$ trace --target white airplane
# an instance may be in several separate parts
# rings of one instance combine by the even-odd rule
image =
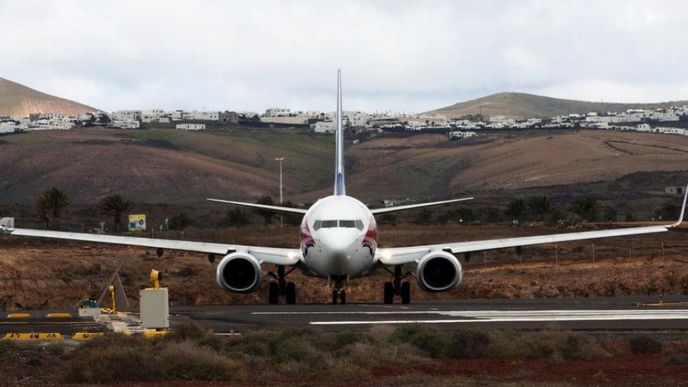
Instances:
[[[206,253],[212,263],[217,255],[223,256],[216,269],[217,284],[228,291],[243,293],[256,291],[265,277],[273,278],[269,285],[269,303],[276,304],[283,295],[289,305],[296,303],[296,285],[285,278],[294,270],[299,268],[304,274],[326,279],[332,290],[332,303],[346,303],[345,286],[349,280],[369,275],[380,269],[386,269],[393,277],[393,281],[384,283],[384,303],[391,304],[397,296],[404,305],[411,301],[410,283],[404,280],[410,273],[403,273],[403,265],[416,264],[415,277],[420,288],[429,292],[448,291],[458,286],[463,279],[462,266],[457,256],[463,254],[468,260],[470,253],[506,248],[520,248],[524,246],[581,240],[665,232],[682,222],[688,196],[687,187],[679,220],[674,224],[523,237],[391,248],[378,248],[375,215],[390,212],[451,203],[472,199],[472,197],[384,208],[370,209],[357,199],[346,195],[345,184],[342,116],[341,72],[338,72],[337,88],[336,162],[333,195],[320,199],[307,210],[301,209],[214,199],[210,201],[304,216],[300,228],[300,249],[266,247],[120,236],[14,228],[12,224],[0,222],[0,230],[12,235],[138,246],[155,248],[160,257],[165,249]],[[265,264],[276,265],[277,272],[264,275],[261,267]]]

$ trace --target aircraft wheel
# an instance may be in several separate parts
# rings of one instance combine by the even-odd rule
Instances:
[[[339,293],[340,302],[342,305],[346,304],[346,294],[345,290],[341,290]]]
[[[286,303],[289,304],[295,304],[296,302],[296,287],[294,283],[289,281],[286,285]]]
[[[268,298],[269,304],[278,304],[279,302],[279,287],[277,283],[272,281],[269,285],[269,294]]]
[[[411,290],[410,283],[408,282],[403,282],[401,285],[401,296],[402,304],[410,304],[411,298]]]
[[[393,303],[394,295],[394,287],[392,282],[385,282],[384,285],[384,303],[387,304],[391,304]]]
[[[337,304],[338,298],[339,295],[337,290],[332,290],[332,305]]]

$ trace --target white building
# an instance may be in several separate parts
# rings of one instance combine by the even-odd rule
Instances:
[[[176,125],[176,129],[187,130],[202,130],[206,129],[206,125],[205,124],[193,123],[181,123],[183,124],[178,124]]]
[[[111,127],[125,129],[139,129],[141,126],[141,122],[137,120],[123,120],[120,119],[116,120],[112,120],[110,124]]]
[[[288,108],[269,108],[268,110],[267,108],[263,116],[266,117],[274,117],[287,116],[291,114],[292,114],[290,109]]]
[[[145,110],[141,112],[141,121],[144,123],[149,123],[155,121],[159,121],[159,119],[165,116],[165,112],[161,109],[148,109],[150,110]]]
[[[184,120],[210,121],[219,121],[219,111],[192,111],[184,115]]]
[[[112,121],[140,121],[141,111],[135,110],[121,110],[119,111],[112,112],[110,117]]]
[[[319,121],[311,125],[311,129],[313,129],[315,133],[334,133],[336,130],[336,122],[334,121]]]

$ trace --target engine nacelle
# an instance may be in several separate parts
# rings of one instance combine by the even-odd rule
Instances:
[[[260,262],[253,256],[247,253],[235,252],[224,257],[217,266],[216,277],[218,285],[227,290],[240,293],[248,293],[257,290],[260,285],[262,275]]]
[[[436,251],[427,254],[419,261],[416,274],[419,287],[428,292],[438,292],[450,290],[459,285],[462,280],[462,268],[460,263],[456,257],[449,253],[442,251]]]

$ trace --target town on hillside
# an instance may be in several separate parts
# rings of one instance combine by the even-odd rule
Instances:
[[[503,116],[484,117],[478,114],[455,118],[433,113],[409,114],[404,113],[347,111],[343,112],[344,125],[348,128],[363,131],[420,133],[431,132],[449,133],[449,139],[456,140],[477,136],[482,131],[513,129],[550,129],[585,128],[636,131],[671,134],[688,135],[688,105],[654,109],[630,109],[620,112],[590,112],[586,114],[572,114],[556,116],[549,118],[532,118],[517,120]],[[287,108],[269,108],[264,113],[225,111],[190,111],[182,110],[166,111],[161,109],[141,110],[120,110],[109,113],[101,112],[84,113],[78,116],[69,116],[57,113],[43,114],[32,114],[27,117],[0,117],[0,135],[40,130],[66,130],[81,127],[97,126],[120,129],[138,129],[159,128],[185,130],[219,129],[228,127],[303,128],[316,133],[334,133],[336,126],[335,112],[293,111]]]

